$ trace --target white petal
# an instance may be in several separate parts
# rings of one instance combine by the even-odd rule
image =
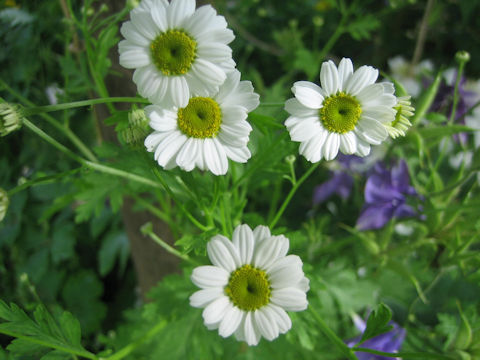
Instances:
[[[335,133],[329,133],[325,141],[325,143],[322,149],[324,158],[328,161],[332,160],[337,156],[340,144],[340,138],[339,134]]]
[[[198,139],[194,138],[188,138],[187,140],[177,155],[176,162],[179,167],[186,171],[192,171],[195,165],[195,160],[198,155],[199,148],[198,145]]]
[[[394,121],[395,114],[395,110],[393,108],[386,106],[369,106],[364,109],[362,113],[362,116],[371,118],[382,123],[388,123]]]
[[[356,97],[362,104],[363,105],[376,101],[384,92],[384,87],[380,84],[372,84],[367,86],[360,90],[360,91],[356,96]]]
[[[357,153],[356,151],[355,155],[362,157],[368,156],[370,152],[371,148],[369,143],[361,139],[357,139]]]
[[[324,130],[320,131],[318,135],[306,141],[301,143],[299,149],[299,153],[303,155],[309,162],[315,163],[321,160],[323,155],[322,149],[325,145],[325,141],[330,132]]]
[[[223,319],[225,315],[233,306],[227,296],[222,296],[211,303],[205,308],[202,314],[204,321],[205,325],[219,323]]]
[[[206,28],[209,28],[209,25],[213,23],[216,16],[216,11],[209,5],[205,6],[202,6],[197,9],[190,18],[189,21],[184,24],[186,31],[191,34],[195,34],[195,36],[204,32]]]
[[[227,45],[221,43],[215,42],[208,42],[204,43],[198,43],[197,50],[197,56],[211,62],[218,63],[227,60],[232,57],[232,49]]]
[[[271,295],[271,302],[276,305],[288,311],[301,311],[306,309],[308,305],[305,292],[304,292],[297,288],[289,287],[291,288],[273,289]]]
[[[195,11],[195,0],[173,0],[167,10],[167,17],[168,23],[170,28],[178,28],[183,26],[184,20],[188,19]]]
[[[231,241],[224,236],[220,235],[217,235],[208,242],[207,246],[207,250],[208,256],[211,261],[215,266],[223,268],[230,272],[234,271],[241,263],[239,260],[239,256],[237,250],[234,246]]]
[[[339,80],[338,75],[337,69],[332,61],[328,61],[323,63],[321,68],[320,77],[321,84],[322,88],[327,95],[332,95],[337,93]]]
[[[230,274],[229,272],[222,268],[207,265],[198,267],[193,270],[191,277],[192,282],[197,286],[204,289],[222,287],[228,284],[228,281]]]
[[[290,127],[287,126],[291,137],[292,141],[296,141],[301,142],[309,140],[310,138],[318,136],[321,131],[323,131],[319,122],[319,117],[310,117],[308,118],[302,118],[301,121]]]
[[[224,290],[220,286],[216,288],[212,288],[204,289],[197,291],[190,296],[189,300],[192,307],[200,308],[204,307],[216,299],[222,297],[224,294]]]
[[[246,313],[235,306],[232,306],[225,314],[220,324],[219,328],[219,332],[220,336],[224,337],[228,337],[234,333],[238,328],[241,324],[244,317]]]
[[[275,320],[275,315],[273,314],[264,307],[264,308],[254,311],[254,319],[262,336],[266,339],[270,341],[278,337],[279,333],[277,322]]]
[[[253,265],[258,268],[266,269],[278,259],[285,256],[288,251],[289,245],[289,240],[285,236],[281,235],[279,236],[272,236],[268,238],[263,239],[260,243],[256,245],[257,247],[253,257]]]
[[[182,76],[174,76],[169,78],[170,83],[169,85],[170,95],[174,105],[179,108],[183,108],[187,106],[189,101],[189,95],[190,97],[189,88],[186,79]]]
[[[206,82],[212,85],[218,86],[222,84],[226,79],[226,75],[224,71],[218,66],[209,61],[199,58],[193,62],[191,69],[192,73],[201,81]]]
[[[279,332],[283,334],[285,333],[291,328],[292,324],[291,320],[286,312],[286,311],[279,307],[270,303],[271,304],[268,304],[266,308],[275,315],[275,319],[277,323],[279,330]]]
[[[342,59],[339,64],[338,69],[338,91],[343,91],[345,88],[346,83],[350,77],[353,73],[353,66],[352,61],[348,58],[342,58]]]
[[[304,292],[308,292],[310,288],[309,284],[310,284],[309,278],[303,277],[301,281],[298,283],[297,284],[297,288]]]
[[[204,141],[204,150],[205,162],[208,168],[213,174],[218,175],[223,175],[227,172],[228,168],[228,162],[225,151],[219,141],[215,138],[206,138]]]
[[[261,336],[261,334],[256,324],[253,320],[253,313],[251,312],[247,312],[244,323],[244,329],[243,334],[248,345],[252,346],[257,345],[260,340]]]
[[[158,28],[155,24],[151,17],[150,13],[141,11],[143,12],[131,12],[130,17],[131,15],[131,22],[135,27],[143,36],[149,40],[154,40],[155,38],[160,32]]]
[[[304,278],[304,274],[302,268],[303,263],[299,257],[295,255],[289,255],[279,259],[270,266],[267,271],[270,279],[272,288],[276,289],[294,286],[298,283]]]
[[[285,106],[285,110],[292,115],[296,116],[297,117],[303,117],[318,116],[318,111],[314,109],[308,108],[306,107],[295,98],[291,98],[286,101]]]
[[[224,147],[226,146],[233,147],[245,147],[247,144],[249,139],[248,135],[246,136],[234,136],[233,134],[235,131],[231,129],[227,130],[229,131],[224,131],[220,130],[220,131],[217,136],[217,137],[221,142]]]
[[[185,135],[178,131],[174,131],[158,145],[154,156],[159,165],[166,166],[169,161],[176,156],[177,152],[187,139]]]
[[[144,144],[148,152],[154,152],[159,143],[163,141],[170,133],[171,132],[161,132],[163,133],[157,132],[151,133],[153,134],[148,135],[144,142]]]
[[[133,43],[144,47],[148,47],[149,46],[151,41],[141,34],[130,21],[124,22],[120,30],[121,34],[129,41]]]
[[[232,240],[233,238],[233,243],[239,254],[240,258],[241,264],[250,264],[253,255],[254,247],[254,238],[253,233],[251,229],[248,225],[244,224],[236,227],[233,233]]]
[[[227,157],[232,160],[236,162],[243,163],[247,162],[250,157],[251,157],[251,153],[249,149],[245,146],[246,147],[237,147],[225,146],[224,149]]]
[[[219,42],[224,44],[228,44],[232,42],[235,38],[235,36],[232,30],[225,28],[211,28],[207,31],[203,31],[195,35],[196,40],[199,42],[208,41],[212,41]],[[231,65],[232,69],[235,67],[235,62]]]
[[[167,12],[168,2],[167,5],[163,2],[162,3],[152,7],[150,10],[152,19],[161,32],[166,32],[168,29]]]
[[[355,132],[350,131],[350,132],[343,134],[340,135],[340,151],[345,154],[352,154],[356,152],[357,146],[357,139],[354,133]]]
[[[120,56],[119,58],[119,62],[123,67],[131,69],[138,68],[146,66],[150,63],[150,58],[148,53],[145,48],[131,43],[127,40],[122,40],[119,44],[119,52]]]
[[[371,84],[373,84],[378,76],[378,70],[372,67],[368,66],[362,66],[354,72],[347,82],[346,85],[345,91],[349,94],[353,95],[357,95],[363,88]]]
[[[256,245],[257,246],[264,240],[271,237],[271,233],[269,228],[266,226],[262,225],[258,225],[253,231],[253,233]],[[288,238],[287,240],[287,252],[288,250]]]
[[[308,108],[313,109],[317,109],[321,108],[324,98],[322,94],[322,89],[317,85],[313,83],[305,81],[299,81],[295,82],[292,88],[292,91],[300,103]]]
[[[145,108],[145,114],[150,118],[149,126],[155,130],[163,132],[167,131],[169,132],[175,130],[177,126],[177,115],[174,111],[165,110],[156,105],[150,105]]]
[[[357,127],[356,132],[361,138],[371,144],[378,145],[388,137],[388,133],[384,126],[379,122],[373,119],[362,117],[358,123],[357,122]]]
[[[249,133],[252,129],[248,122],[244,121],[247,117],[247,113],[245,108],[241,106],[235,105],[226,107],[222,106],[222,123],[233,125],[238,124],[246,128]]]

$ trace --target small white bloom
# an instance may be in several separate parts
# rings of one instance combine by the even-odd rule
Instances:
[[[233,242],[221,235],[214,236],[207,245],[207,252],[213,266],[201,266],[194,269],[191,278],[195,285],[202,288],[190,297],[190,303],[192,307],[204,308],[203,317],[205,325],[210,329],[217,329],[222,337],[230,337],[233,333],[237,340],[244,341],[249,345],[257,345],[262,337],[270,341],[291,329],[291,320],[285,311],[301,311],[306,309],[308,305],[306,293],[309,289],[309,280],[304,276],[301,259],[295,255],[287,255],[290,241],[282,235],[272,236],[269,229],[264,226],[259,226],[252,231],[248,225],[240,225],[233,232]]]
[[[390,123],[384,124],[385,127],[391,138],[395,139],[400,136],[405,136],[406,132],[412,125],[408,118],[414,115],[414,109],[411,105],[410,96],[405,96],[397,98],[397,103],[394,108],[396,112],[395,119]]]
[[[313,83],[305,81],[296,82],[291,89],[296,97],[286,101],[285,109],[291,116],[286,120],[285,124],[289,131],[292,140],[301,142],[299,151],[309,162],[317,162],[324,158],[328,160],[334,159],[340,151],[345,154],[353,154],[364,157],[370,153],[370,145],[378,145],[388,137],[384,124],[394,121],[396,99],[393,84],[389,83],[375,83],[378,76],[378,70],[368,66],[362,66],[354,72],[351,59],[343,58],[337,68],[332,61],[324,62],[321,68],[320,77],[321,87]]]
[[[209,169],[214,175],[224,175],[228,169],[228,159],[242,163],[246,162],[251,155],[247,145],[252,128],[246,120],[249,112],[256,108],[259,104],[259,95],[253,92],[253,87],[250,81],[240,81],[240,73],[235,70],[228,74],[226,81],[220,87],[218,92],[212,95],[192,97],[185,107],[168,110],[156,105],[146,106],[145,111],[150,120],[150,125],[155,131],[145,139],[145,146],[149,152],[154,152],[154,158],[165,170],[178,166],[186,171],[191,171],[196,167],[202,170]]]
[[[121,33],[126,38],[119,43],[120,64],[126,68],[135,69],[133,80],[137,85],[139,93],[153,103],[160,104],[167,108],[172,106],[185,107],[188,103],[191,94],[204,95],[217,89],[226,80],[226,73],[236,67],[231,55],[231,49],[228,45],[234,38],[233,32],[229,29],[223,16],[218,16],[210,5],[203,6],[195,10],[195,0],[174,0],[170,3],[166,0],[143,0],[138,7],[131,11],[130,16],[131,20],[124,23],[121,28]]]
[[[22,108],[16,104],[4,103],[0,103],[0,137],[6,136],[12,132],[21,128],[23,120]]]

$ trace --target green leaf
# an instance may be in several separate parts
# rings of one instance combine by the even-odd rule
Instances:
[[[87,351],[82,347],[80,342],[81,334],[78,321],[69,312],[63,312],[58,319],[53,317],[43,305],[38,305],[33,314],[33,319],[29,316],[20,308],[12,302],[9,307],[4,301],[0,300],[0,321],[0,333],[17,338],[11,342],[7,349],[14,355],[27,355],[39,358],[47,348],[59,350],[52,352],[50,357],[43,357],[40,359],[62,359],[66,357],[60,357],[60,353],[74,354],[92,359],[94,355]]]
[[[391,325],[389,325],[392,315],[391,309],[382,303],[378,305],[376,310],[372,311],[367,321],[366,328],[361,338],[360,343],[361,343],[376,336],[390,331],[394,327]]]
[[[61,222],[54,226],[53,231],[52,244],[51,249],[52,259],[55,264],[57,264],[64,260],[67,260],[71,258],[76,254],[74,249],[76,240],[75,237],[75,228],[74,224],[66,222]]]
[[[380,26],[380,22],[378,18],[373,15],[369,14],[368,15],[359,17],[352,22],[348,25],[347,30],[355,40],[359,41],[365,39],[370,39],[371,33],[375,30]]]
[[[125,270],[128,259],[129,253],[129,242],[127,237],[125,233],[121,232],[111,233],[103,240],[98,256],[99,269],[100,275],[104,276],[108,274],[113,268],[115,264],[116,259],[118,258],[120,270],[119,273],[122,274]]]
[[[415,105],[416,110],[414,115],[412,119],[411,118],[411,123],[414,124],[418,123],[425,115],[432,104],[438,91],[440,84],[442,80],[442,73],[440,70],[437,74],[433,82],[427,90],[427,91],[423,93],[419,100]]]
[[[477,131],[467,126],[461,125],[451,125],[447,126],[431,126],[423,128],[419,128],[418,131],[424,139],[429,139],[433,138],[438,137],[450,136],[457,133],[466,132],[470,132]]]

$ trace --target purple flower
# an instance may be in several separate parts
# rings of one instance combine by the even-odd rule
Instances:
[[[438,92],[431,107],[431,111],[438,112],[443,112],[448,117],[450,116],[453,106],[454,93],[455,89],[455,84],[457,80],[457,72],[453,70],[445,71],[445,78],[440,85]],[[455,112],[454,119],[461,124],[465,124],[464,117],[475,103],[478,101],[480,95],[475,92],[466,89],[466,79],[463,75],[460,79],[458,87],[458,100]],[[467,142],[467,134],[465,133],[454,134],[454,140],[464,144]]]
[[[394,322],[389,323],[393,325],[393,329],[387,333],[381,334],[362,343],[360,347],[391,353],[398,352],[406,336],[406,331]],[[355,353],[359,360],[390,360],[393,358],[362,352],[357,352]],[[354,319],[356,327],[363,333],[366,327],[365,322],[357,316]],[[354,347],[360,340],[362,336],[359,336],[347,342],[348,347]]]
[[[348,155],[338,154],[337,161],[339,168],[330,172],[330,179],[314,188],[313,203],[315,205],[322,203],[335,194],[339,195],[344,200],[350,196],[354,181],[352,174],[358,172],[362,172],[357,167],[357,165],[363,164],[364,158],[353,155]]]
[[[365,188],[365,203],[355,226],[360,230],[380,229],[392,218],[402,218],[415,216],[417,213],[411,206],[406,203],[406,196],[417,196],[415,189],[410,185],[408,168],[404,160],[402,160],[389,171],[380,163],[376,163],[372,174],[368,177]]]

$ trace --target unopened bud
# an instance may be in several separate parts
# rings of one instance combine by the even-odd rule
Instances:
[[[469,61],[470,60],[470,56],[469,52],[465,51],[458,51],[455,55],[455,60],[459,63],[465,63]]]
[[[8,195],[6,191],[0,188],[0,222],[4,219],[5,215],[6,215],[9,204],[9,200]]]
[[[144,109],[133,109],[128,115],[128,125],[123,129],[119,133],[121,140],[128,145],[133,147],[137,147],[142,145],[146,136],[150,133],[149,121],[143,110]]]
[[[296,156],[292,154],[285,157],[285,162],[287,162],[289,164],[293,164],[296,160]]]
[[[5,136],[14,131],[20,128],[22,125],[23,116],[19,105],[12,104],[6,103],[0,103],[0,136]]]

